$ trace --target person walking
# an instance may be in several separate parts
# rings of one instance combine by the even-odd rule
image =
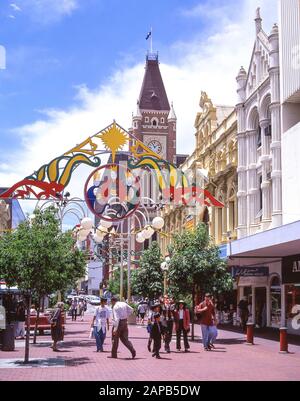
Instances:
[[[241,326],[244,333],[246,332],[248,319],[249,317],[249,313],[248,306],[247,297],[243,297],[240,301],[238,305],[239,313],[241,322]]]
[[[162,313],[163,317],[163,324],[165,327],[165,334],[164,338],[165,346],[165,351],[170,354],[170,345],[172,338],[173,329],[174,323],[174,316],[175,306],[173,298],[168,299],[168,296],[164,296],[164,301]]]
[[[126,302],[120,302],[116,296],[111,297],[113,323],[112,337],[113,343],[112,347],[112,351],[111,358],[117,358],[117,353],[119,342],[119,338],[123,344],[128,348],[131,353],[133,360],[136,356],[136,352],[132,344],[128,338],[128,325],[127,318],[132,314],[133,310]]]
[[[146,302],[144,301],[142,301],[138,306],[138,313],[140,317],[140,322],[143,326],[144,324],[144,322],[145,316],[147,312],[148,306]]]
[[[101,297],[101,301],[100,305],[96,308],[95,312],[91,326],[94,330],[94,335],[96,340],[97,352],[103,352],[103,347],[104,341],[106,337],[106,327],[108,332],[109,330],[109,319],[110,313],[109,308],[105,305],[107,305],[107,299],[103,297]]]
[[[190,315],[189,311],[186,307],[185,301],[181,300],[180,300],[177,308],[174,312],[174,316],[176,331],[176,335],[177,339],[176,344],[177,351],[179,351],[180,353],[181,347],[181,332],[183,335],[183,337],[185,352],[189,352],[190,345],[189,347],[189,345],[187,336],[190,329]]]
[[[23,301],[19,301],[16,308],[16,323],[17,321],[15,336],[16,339],[24,339],[25,337],[25,326],[26,314],[25,305]]]
[[[79,314],[81,318],[81,322],[82,321],[84,320],[85,304],[83,299],[80,299],[79,302],[78,306],[79,310]]]
[[[76,321],[77,317],[77,313],[78,303],[77,298],[74,298],[71,304],[71,308],[70,306],[71,311],[72,321]]]
[[[153,326],[154,320],[154,315],[157,313],[161,314],[162,310],[160,303],[157,300],[153,305],[149,311],[148,318],[147,330],[149,334],[148,345],[147,347],[149,352],[151,352],[151,347],[153,340],[151,336],[152,324]]]
[[[156,359],[161,359],[159,352],[161,347],[161,341],[164,335],[164,329],[162,324],[160,320],[160,313],[155,313],[154,316],[154,323],[152,324],[151,333],[151,339],[152,337],[154,343],[153,352],[152,356],[158,358]]]
[[[204,349],[207,351],[211,350],[210,339],[210,334],[212,331],[211,326],[215,325],[214,324],[215,317],[215,308],[213,304],[211,294],[207,293],[203,302],[195,308],[195,312],[200,315],[200,320],[202,335],[202,340]]]
[[[51,324],[51,335],[53,343],[52,346],[53,351],[56,352],[58,351],[57,344],[59,341],[63,341],[64,337],[63,321],[63,317],[64,303],[62,302],[58,302],[56,306],[56,308],[50,320]]]

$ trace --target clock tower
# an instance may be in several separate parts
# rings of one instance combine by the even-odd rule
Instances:
[[[160,71],[158,57],[158,53],[149,53],[146,57],[145,73],[139,98],[137,104],[137,110],[133,118],[131,131],[136,138],[140,140],[148,147],[159,155],[164,159],[172,163],[176,164],[176,123],[177,119],[174,111],[173,104],[170,106]]]

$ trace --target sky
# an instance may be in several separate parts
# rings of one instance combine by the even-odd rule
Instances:
[[[236,105],[236,76],[241,65],[248,69],[253,46],[255,31],[254,18],[256,8],[260,5],[264,30],[269,33],[274,22],[278,22],[277,0],[242,0],[238,2],[230,0],[55,0],[0,0],[0,47],[6,51],[6,68],[2,70],[0,61],[0,186],[10,186],[31,173],[42,165],[111,123],[114,119],[125,128],[130,128],[132,114],[135,110],[144,72],[145,56],[150,44],[144,39],[152,26],[154,50],[159,52],[160,65],[169,100],[173,101],[178,121],[178,153],[192,153],[195,144],[194,125],[196,113],[200,111],[199,102],[201,91],[206,91],[215,104]],[[70,192],[82,197],[82,189],[86,172],[84,168],[70,184]]]

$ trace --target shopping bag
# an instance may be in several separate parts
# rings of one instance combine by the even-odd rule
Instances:
[[[94,328],[91,328],[90,331],[89,335],[89,339],[95,338],[94,337]]]

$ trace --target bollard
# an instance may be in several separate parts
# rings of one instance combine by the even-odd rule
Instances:
[[[281,327],[280,330],[280,352],[278,352],[282,354],[286,354],[288,353],[288,349],[287,332],[287,328],[285,327]]]
[[[247,337],[246,344],[249,345],[254,345],[254,324],[252,323],[247,323]]]

